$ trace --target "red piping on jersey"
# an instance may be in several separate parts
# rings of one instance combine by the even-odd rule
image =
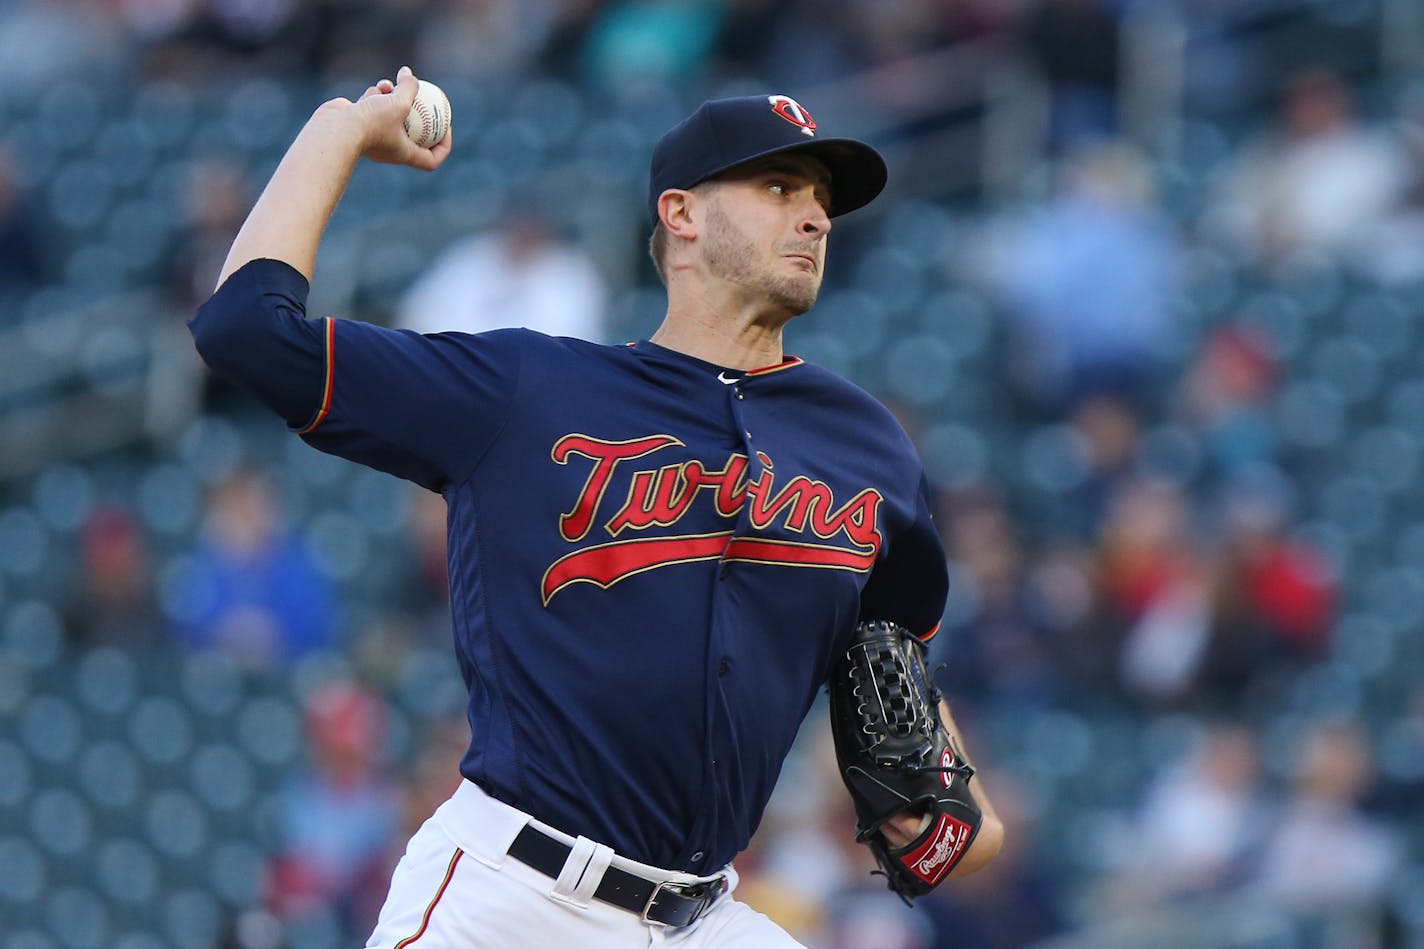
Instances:
[[[928,642],[938,634],[942,625],[942,620],[940,623],[936,623],[934,627],[926,634],[916,637],[922,642]]]
[[[326,324],[325,343],[325,375],[321,405],[314,419],[304,428],[297,432],[298,435],[304,435],[312,432],[320,426],[330,411],[334,382],[334,319],[328,317],[324,320]]]
[[[795,356],[786,356],[781,362],[770,366],[762,367],[746,371],[744,376],[767,374],[803,364],[804,360]],[[637,348],[638,341],[629,341],[623,345],[630,348]]]
[[[425,934],[433,911],[443,896],[452,878],[456,867],[463,853],[462,849],[456,849],[449,863],[444,878],[433,898],[426,908],[419,929],[412,935],[395,944],[394,949],[404,949],[414,943]]]
[[[797,366],[805,362],[799,357],[791,356],[787,356],[782,362],[774,365],[750,370],[745,374],[748,376],[759,375],[763,375]]]

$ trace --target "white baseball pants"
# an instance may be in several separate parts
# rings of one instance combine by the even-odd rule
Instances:
[[[805,949],[769,919],[732,897],[738,876],[728,867],[730,889],[697,920],[687,927],[673,928],[643,921],[634,913],[590,897],[610,863],[654,881],[690,882],[698,878],[632,862],[585,838],[573,839],[535,821],[536,827],[574,846],[558,881],[507,855],[510,844],[531,817],[491,797],[467,780],[413,836],[395,870],[387,897],[366,949],[508,949],[562,947],[585,949],[624,949],[660,947],[676,949]]]

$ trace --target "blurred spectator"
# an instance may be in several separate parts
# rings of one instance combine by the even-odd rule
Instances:
[[[262,666],[285,662],[334,644],[334,591],[328,579],[318,569],[302,541],[288,531],[281,521],[271,487],[257,471],[240,470],[215,487],[211,493],[200,537],[172,593],[170,606],[182,643],[191,648],[216,648],[228,652],[242,664]]]
[[[818,83],[833,82],[873,65],[862,30],[862,9],[843,0],[797,0],[790,8],[785,21],[787,25],[762,38],[764,44],[758,73],[767,82],[785,89],[800,89]],[[734,23],[728,22],[721,32],[725,42]]]
[[[1298,253],[1317,253],[1351,260],[1356,247],[1374,233],[1389,211],[1398,204],[1407,185],[1407,166],[1399,148],[1381,131],[1364,126],[1354,112],[1351,91],[1339,76],[1327,70],[1312,70],[1292,76],[1285,86],[1277,128],[1243,151],[1228,175],[1214,214],[1217,225],[1258,262],[1270,267]]]
[[[1215,329],[1189,366],[1176,395],[1175,412],[1185,426],[1198,436],[1211,476],[1228,479],[1274,461],[1276,436],[1271,415],[1271,399],[1275,392],[1278,370],[1270,343],[1259,333],[1237,325]]]
[[[1016,27],[1025,4],[1024,0],[938,0],[933,5],[942,24],[941,31],[950,42],[962,42],[1002,35]]]
[[[289,924],[299,925],[307,914],[335,912],[345,944],[370,932],[386,892],[390,843],[400,824],[400,794],[385,771],[382,753],[387,715],[379,698],[348,682],[336,682],[319,689],[303,713],[308,752],[307,768],[290,780],[280,797],[281,847],[267,871],[267,902],[270,909]]]
[[[444,650],[450,646],[451,622],[447,560],[446,504],[443,497],[418,486],[408,485],[404,492],[406,502],[403,533],[390,570],[394,579],[392,605],[397,608],[399,617],[413,628],[413,639]]]
[[[1054,514],[1054,522],[1065,526],[1081,539],[1090,540],[1098,536],[1112,500],[1123,483],[1133,477],[1141,441],[1141,424],[1138,410],[1123,396],[1107,393],[1086,395],[1074,408],[1069,419],[1069,425],[1084,453],[1085,468],[1080,479],[1068,490],[1062,504],[1063,510]]]
[[[1056,641],[1053,651],[1059,658],[1058,676],[1061,685],[1069,682],[1085,669],[1092,669],[1101,661],[1097,658],[1085,658],[1082,644],[1092,639],[1083,633],[1084,626],[1095,618],[1095,551],[1087,545],[1061,538],[1052,537],[1042,540],[1029,566],[1027,579],[1036,618],[1041,626]],[[1089,675],[1082,678],[1089,680],[1096,678]]]
[[[71,598],[65,612],[67,632],[72,643],[81,648],[104,646],[137,649],[152,647],[165,639],[165,626],[155,593],[153,567],[146,540],[139,525],[131,514],[118,508],[106,507],[95,511],[79,530],[79,573],[71,589]]]
[[[1300,917],[1336,920],[1358,913],[1372,914],[1382,906],[1401,863],[1401,852],[1387,825],[1365,811],[1361,805],[1375,778],[1368,737],[1356,723],[1319,722],[1306,731],[1298,748],[1291,791],[1265,845],[1255,886],[1261,898]],[[1358,945],[1362,942],[1327,940],[1316,944],[1334,946]]]
[[[941,525],[946,551],[955,569],[955,597],[970,604],[967,617],[947,627],[931,642],[932,663],[946,665],[938,677],[948,696],[1005,705],[1044,706],[1059,696],[1063,671],[1054,650],[1057,644],[1043,626],[1025,576],[1025,555],[1001,495],[983,487],[945,497],[936,520]]]
[[[0,145],[0,325],[14,321],[18,310],[17,302],[26,294],[40,287],[49,277],[50,263],[47,258],[48,240],[45,225],[33,203],[17,159],[8,147]]]
[[[304,34],[307,63],[325,79],[335,82],[370,83],[371,77],[393,75],[400,64],[419,63],[423,75],[452,76],[443,63],[428,62],[417,50],[417,34],[442,6],[430,0],[303,0],[290,27]],[[468,60],[460,72],[470,67]]]
[[[992,794],[996,810],[1005,824],[1006,846],[994,863],[984,869],[940,888],[917,904],[933,919],[936,937],[932,945],[937,949],[1012,949],[1039,944],[1065,931],[1064,895],[1037,855],[1034,828],[1025,793],[1002,772],[995,775]]]
[[[401,846],[440,805],[446,801],[459,785],[462,778],[457,764],[470,745],[470,727],[463,715],[428,722],[423,725],[420,750],[409,770],[402,777],[400,829],[389,841],[395,846]]]
[[[1243,724],[1221,723],[1206,726],[1183,755],[1153,777],[1131,828],[1132,851],[1126,857],[1120,878],[1113,885],[1112,903],[1121,911],[1148,910],[1170,901],[1230,894],[1243,882],[1249,861],[1257,855],[1267,826],[1269,807],[1255,735]]]
[[[883,877],[875,874],[876,864],[867,847],[854,841],[855,812],[837,774],[833,779],[827,813],[828,839],[840,851],[839,858],[826,864],[840,870],[839,887],[824,893],[819,902],[822,918],[821,930],[811,945],[818,949],[934,949],[937,937],[935,921],[928,912],[906,906],[898,896],[886,888]],[[956,886],[964,881],[956,880],[951,886]]]
[[[700,80],[707,70],[719,30],[721,6],[704,0],[610,0],[593,21],[586,37],[584,51],[585,79],[594,88],[618,90],[650,83],[680,85]]]
[[[1355,258],[1365,274],[1386,285],[1397,286],[1424,282],[1424,83],[1417,83],[1401,94],[1398,112],[1397,133],[1407,165],[1405,185],[1397,203],[1370,234],[1366,234]]]
[[[1194,538],[1189,533],[1190,502],[1177,484],[1160,479],[1140,477],[1123,483],[1111,503],[1099,546],[1098,575],[1102,627],[1096,632],[1108,654],[1116,656],[1121,684],[1128,693],[1153,704],[1177,702],[1194,683],[1206,642],[1209,613],[1208,583]],[[1120,646],[1113,648],[1114,640],[1120,638]]]
[[[1404,697],[1402,713],[1387,723],[1381,738],[1381,787],[1379,797],[1381,805],[1394,816],[1406,820],[1420,816],[1420,802],[1424,800],[1424,683],[1415,682]]]
[[[857,887],[875,865],[866,847],[855,842],[855,812],[841,780],[829,728],[819,727],[824,721],[825,708],[815,708],[783,772],[789,792],[778,792],[771,800],[751,847],[737,857],[735,865],[739,874],[738,897],[773,919],[795,938],[810,947],[828,946],[831,907],[848,887]]]
[[[140,51],[139,60],[136,64],[140,73],[146,72],[147,54],[161,48],[164,44],[180,33],[197,17],[201,0],[165,0],[159,3],[148,0],[118,0],[114,5],[117,16],[124,32]]]
[[[592,24],[599,16],[607,0],[563,0],[555,5],[553,17],[549,25],[544,42],[537,56],[537,64],[539,72],[571,83],[581,83],[585,73],[584,40]]]
[[[948,38],[942,31],[944,21],[935,5],[914,0],[872,0],[854,4],[869,57],[877,63],[893,63],[943,46]]]
[[[1178,485],[1164,480],[1139,476],[1123,482],[1111,499],[1100,540],[1099,577],[1103,596],[1111,613],[1130,621],[1141,616],[1145,610],[1183,577],[1194,574],[1196,561],[1187,533],[1188,501]]]
[[[774,0],[727,0],[714,47],[714,57],[720,73],[730,78],[751,75],[760,75],[769,52],[780,30],[795,20],[793,6]]]
[[[197,158],[186,168],[183,180],[181,218],[164,254],[166,291],[174,311],[185,321],[213,293],[221,266],[253,200],[250,184],[243,169],[228,156],[206,155]],[[201,393],[204,406],[215,411],[233,405],[246,405],[251,397],[210,373],[203,373],[201,380],[193,384]]]
[[[554,0],[521,0],[517,4],[506,0],[458,0],[433,4],[421,21],[415,57],[423,76],[469,76],[481,79],[520,77],[536,57],[554,26],[559,3]],[[395,67],[389,65],[386,72],[393,72]]]
[[[826,949],[935,949],[938,936],[933,919],[927,914],[906,906],[873,877],[866,876],[858,886],[836,895],[828,907],[832,923],[831,937],[822,946]]]
[[[525,327],[550,335],[604,341],[607,286],[596,266],[582,248],[557,236],[549,219],[538,208],[519,206],[508,212],[494,231],[466,237],[447,248],[413,284],[398,304],[397,324],[424,333],[451,331],[474,333],[505,327]]]
[[[151,46],[143,68],[150,75],[191,81],[196,77],[220,78],[235,75],[293,75],[308,70],[317,62],[316,49],[321,40],[308,16],[314,5],[295,0],[171,0],[166,18],[156,10],[136,14],[148,29],[162,36]],[[145,5],[132,0],[132,6],[137,9]]]
[[[122,69],[130,55],[112,3],[96,3],[91,0],[9,0],[0,5],[0,59],[11,72],[10,90],[31,95],[51,82],[80,75],[106,78]]]
[[[1289,536],[1289,487],[1284,478],[1268,468],[1237,479],[1227,495],[1220,533],[1223,549],[1218,557],[1218,581],[1202,675],[1204,687],[1219,700],[1238,700],[1251,680],[1264,673],[1279,672],[1282,666],[1297,668],[1324,658],[1336,613],[1337,581],[1326,557],[1304,541]]]
[[[1020,394],[1035,410],[1061,416],[1090,394],[1115,394],[1138,408],[1147,403],[1177,336],[1172,309],[1179,292],[1179,243],[1155,205],[1149,169],[1139,155],[1118,145],[1083,150],[1067,164],[1058,194],[1011,230],[992,267],[1016,337],[1010,374]]]
[[[1030,8],[1021,28],[1023,46],[1048,86],[1050,95],[1048,141],[1051,151],[1061,153],[1088,141],[1111,137],[1118,132],[1117,98],[1120,79],[1120,34],[1116,4],[1105,0],[1038,0]]]
[[[229,157],[211,155],[198,158],[189,165],[184,176],[180,225],[165,256],[168,263],[167,281],[169,294],[175,308],[185,319],[213,293],[226,254],[252,203],[251,188],[244,170]]]

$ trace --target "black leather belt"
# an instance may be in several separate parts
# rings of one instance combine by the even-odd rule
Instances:
[[[689,926],[728,889],[725,875],[706,882],[691,884],[667,882],[656,883],[610,865],[593,894],[595,898],[631,912],[648,921],[675,927]],[[552,878],[558,879],[572,848],[526,823],[510,847],[507,854]]]

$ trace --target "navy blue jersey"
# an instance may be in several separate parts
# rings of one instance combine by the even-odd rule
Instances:
[[[947,583],[944,555],[931,518],[922,468],[907,437],[888,410],[855,386],[800,359],[742,374],[645,342],[611,347],[520,330],[424,336],[345,320],[305,320],[306,282],[285,264],[259,260],[231,277],[191,323],[199,350],[212,367],[272,405],[313,446],[439,490],[448,502],[449,567],[456,654],[468,690],[472,740],[460,770],[493,795],[556,827],[597,840],[640,862],[706,874],[726,864],[751,838],[799,725],[859,618],[889,619],[928,638],[940,623]]]

